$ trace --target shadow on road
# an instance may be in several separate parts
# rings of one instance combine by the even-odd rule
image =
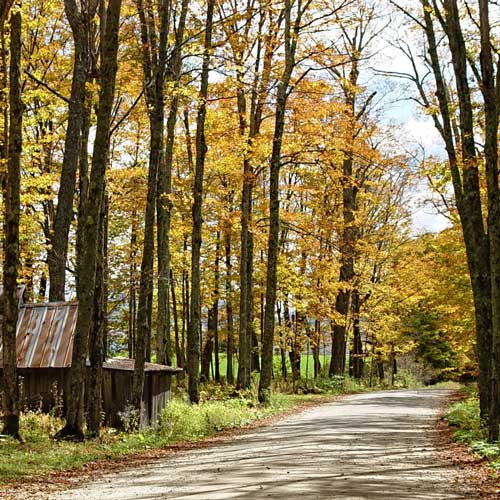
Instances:
[[[118,500],[174,498],[179,499],[258,499],[262,498],[301,499],[394,499],[411,500],[472,498],[460,492],[454,481],[457,472],[451,467],[438,462],[433,452],[432,438],[437,410],[449,394],[445,391],[390,391],[352,396],[341,401],[315,408],[274,425],[240,437],[234,441],[178,455],[173,459],[160,462],[141,470],[113,476],[104,486],[97,483],[75,493],[80,496],[68,494],[58,499]]]

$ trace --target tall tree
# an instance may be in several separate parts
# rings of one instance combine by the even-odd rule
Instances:
[[[489,6],[489,1],[479,0],[480,35],[481,39],[480,47],[481,91],[483,96],[485,117],[484,132],[485,139],[484,150],[488,199],[487,200],[487,222],[490,252],[491,289],[492,311],[492,332],[493,352],[490,413],[489,437],[491,441],[498,441],[500,425],[500,285],[500,196],[498,162],[498,134],[500,105],[499,101],[500,81],[500,69],[497,64],[495,76],[495,65],[493,59],[493,49],[491,39],[491,32]]]
[[[186,18],[190,0],[182,0],[178,21],[175,31],[175,40],[166,77],[167,82],[171,84],[172,88],[170,106],[167,121],[164,160],[160,162],[158,172],[157,201],[157,229],[158,251],[158,307],[157,330],[157,362],[171,364],[172,360],[172,355],[170,326],[171,322],[170,313],[170,298],[169,294],[171,273],[170,266],[170,230],[172,203],[170,199],[172,188],[172,174],[177,117],[179,104],[179,90],[182,67],[182,50],[184,43],[184,37]]]
[[[476,152],[474,123],[471,93],[468,77],[467,54],[460,18],[459,6],[455,0],[446,0],[443,5],[444,11],[434,2],[421,0],[423,22],[419,24],[425,34],[428,45],[429,60],[436,86],[436,95],[439,113],[433,112],[432,117],[445,145],[457,208],[463,231],[474,298],[476,317],[477,345],[479,365],[479,386],[481,413],[485,419],[488,415],[491,402],[490,386],[491,374],[492,324],[490,258],[490,244],[483,217],[478,160]],[[441,56],[439,50],[439,36],[436,32],[435,21],[436,17],[443,30],[448,41],[453,71],[456,81],[457,100],[459,105],[458,124],[454,115],[448,87],[443,73]],[[423,105],[431,110],[433,104],[427,95],[415,65],[415,74],[411,77],[416,84]]]
[[[10,17],[10,53],[9,76],[9,122],[7,172],[4,184],[4,253],[3,280],[3,321],[2,325],[3,365],[3,433],[19,439],[19,394],[17,376],[16,331],[18,312],[17,282],[19,263],[20,182],[21,174],[22,133],[23,105],[21,98],[21,63],[22,41],[22,19],[20,5],[15,5],[12,9]],[[11,2],[3,2],[2,6],[0,29],[4,29],[4,21],[11,6]]]
[[[214,380],[220,383],[219,345],[219,293],[219,273],[220,251],[220,232],[218,231],[216,237],[216,246],[214,266],[214,278],[213,301],[208,313],[207,326],[207,335],[201,361],[201,375],[200,379],[205,382],[209,380],[210,367],[215,360],[215,369]]]
[[[296,53],[301,29],[302,17],[308,4],[301,1],[285,0],[284,11],[284,40],[285,58],[283,71],[279,79],[276,99],[275,120],[272,152],[270,162],[269,208],[269,229],[267,255],[266,301],[264,315],[264,329],[262,333],[262,368],[259,386],[259,402],[268,402],[270,397],[272,370],[276,298],[278,251],[280,235],[280,212],[279,191],[282,143],[285,126],[285,117],[287,101],[290,91],[289,86],[296,63]]]
[[[139,410],[142,398],[144,378],[144,362],[151,359],[151,340],[153,289],[154,233],[158,175],[159,168],[164,160],[164,96],[167,59],[167,46],[170,23],[170,0],[160,0],[157,5],[159,11],[155,14],[152,2],[145,3],[141,0],[136,0],[137,9],[139,14],[141,33],[142,62],[144,75],[144,86],[148,113],[150,133],[148,186],[144,228],[144,240],[142,256],[137,318],[137,328],[135,346],[135,364],[133,390],[133,403]],[[160,338],[159,361],[164,361],[164,339]],[[162,301],[166,300],[162,295]]]
[[[207,107],[208,83],[212,45],[212,35],[215,0],[207,0],[207,7],[203,55],[196,127],[196,146],[195,173],[193,189],[191,252],[191,294],[190,311],[187,338],[187,352],[188,388],[190,402],[199,403],[199,376],[201,320],[200,259],[202,236],[202,203],[204,172],[207,147],[205,136],[205,123]]]
[[[231,227],[230,222],[226,226],[224,238],[225,237],[224,245],[225,253],[225,268],[226,272],[225,285],[225,299],[226,309],[227,331],[227,356],[226,379],[228,384],[233,384],[234,382],[233,362],[234,350],[234,326],[233,311],[232,268],[231,254],[232,248]],[[232,193],[229,197],[230,199],[230,203],[232,203]]]
[[[69,230],[73,217],[73,207],[77,173],[86,112],[85,107],[86,87],[91,66],[92,26],[98,5],[100,0],[81,0],[79,9],[76,0],[64,0],[65,11],[72,31],[74,43],[74,57],[71,92],[68,109],[68,120],[65,139],[63,161],[59,185],[58,200],[53,230],[51,236],[51,245],[48,255],[49,278],[50,282],[49,301],[63,301],[65,297],[65,288]]]
[[[384,29],[378,25],[377,7],[371,2],[355,2],[351,7],[354,12],[354,20],[346,15],[344,19],[338,16],[336,20],[342,34],[342,47],[335,55],[339,58],[345,57],[345,61],[339,66],[332,64],[328,68],[337,80],[342,90],[346,117],[344,140],[345,146],[342,162],[342,233],[340,237],[340,262],[339,285],[335,306],[338,319],[334,322],[332,334],[332,352],[329,375],[344,375],[348,329],[348,315],[352,313],[355,335],[354,344],[355,350],[359,349],[359,309],[360,303],[358,293],[355,289],[355,277],[356,251],[359,234],[356,220],[358,191],[360,187],[356,174],[357,169],[355,155],[356,141],[364,127],[364,122],[375,93],[372,93],[363,100],[362,95],[363,90],[359,84],[362,63],[370,59],[369,47]],[[355,358],[358,366],[361,358]]]
[[[90,434],[94,436],[99,436],[101,423],[103,369],[103,365],[106,355],[107,318],[106,259],[107,235],[107,218],[108,206],[106,196],[100,210],[97,246],[97,257],[93,315],[89,337],[89,354],[90,368],[88,376],[87,419],[87,427]]]
[[[239,276],[240,285],[239,306],[239,347],[238,378],[237,383],[240,388],[249,388],[251,381],[252,357],[257,357],[253,324],[254,262],[254,238],[252,224],[253,193],[257,178],[257,174],[254,157],[255,144],[263,123],[263,112],[268,95],[271,77],[273,56],[278,43],[277,32],[282,21],[282,15],[276,14],[269,4],[264,2],[259,4],[257,8],[258,15],[255,14],[256,7],[252,1],[244,3],[243,9],[237,2],[230,5],[230,14],[223,5],[219,6],[223,17],[229,20],[223,25],[231,52],[231,63],[235,70],[237,111],[238,115],[238,129],[243,148],[243,180],[241,192],[241,218]],[[256,38],[256,47],[251,42],[252,38]]]
[[[79,302],[78,315],[75,329],[72,362],[69,379],[66,421],[65,426],[56,434],[60,438],[83,439],[83,415],[85,388],[86,363],[88,351],[88,340],[93,314],[98,247],[101,208],[104,201],[104,192],[106,168],[108,161],[110,140],[111,120],[115,90],[117,67],[118,41],[121,4],[122,0],[110,0],[105,11],[105,24],[103,32],[100,73],[101,81],[98,106],[96,132],[94,144],[88,196],[84,203],[83,234],[82,240],[84,244],[78,270],[79,277],[86,279],[78,279],[77,295]]]

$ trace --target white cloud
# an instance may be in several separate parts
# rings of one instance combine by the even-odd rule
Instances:
[[[430,117],[410,117],[402,124],[403,134],[409,141],[422,148],[425,152],[426,157],[432,156],[443,157],[445,152],[443,142]]]
[[[445,217],[435,211],[432,212],[430,208],[418,208],[412,212],[412,220],[413,232],[416,234],[420,234],[428,232],[440,232],[450,226],[450,221]]]

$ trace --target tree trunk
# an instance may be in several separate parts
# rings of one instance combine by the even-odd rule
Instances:
[[[377,370],[379,379],[379,383],[383,383],[385,380],[385,372],[384,365],[383,361],[379,360],[375,363],[377,363]]]
[[[2,337],[3,347],[3,429],[2,433],[20,440],[19,431],[19,395],[17,375],[16,337],[19,302],[17,295],[17,283],[19,263],[20,186],[22,143],[22,123],[24,107],[21,98],[21,85],[22,19],[20,10],[15,9],[10,16],[10,55],[9,78],[9,127],[7,173],[4,195],[4,252],[3,285],[4,290],[3,307]]]
[[[136,281],[137,266],[135,261],[137,252],[137,227],[136,212],[134,211],[132,215],[130,246],[129,257],[130,261],[129,272],[129,297],[128,320],[128,353],[130,359],[134,359],[135,351],[137,318]]]
[[[167,136],[165,152],[165,160],[164,165],[166,170],[165,183],[161,182],[159,186],[160,198],[164,192],[164,197],[168,199],[171,191],[175,130],[179,102],[179,98],[176,92],[179,88],[182,65],[182,48],[184,41],[185,24],[189,5],[189,0],[183,0],[178,24],[175,35],[176,40],[171,63],[172,69],[172,76],[171,78],[174,82],[174,89],[167,124]],[[158,214],[158,220],[160,225],[165,217],[165,237],[163,241],[158,241],[159,254],[163,251],[162,246],[165,246],[165,252],[168,257],[165,263],[166,272],[170,273],[170,226],[172,205],[170,201],[167,203],[160,203],[159,206],[162,210],[166,205],[167,210],[165,216],[161,213]],[[167,358],[169,358],[171,349],[170,344],[170,321],[168,305],[169,301],[167,295],[166,327],[164,336],[166,340],[167,354]],[[159,328],[162,326],[159,318]],[[184,367],[184,358],[182,361]]]
[[[81,262],[81,257],[83,253],[83,223],[85,203],[88,197],[89,183],[89,168],[88,147],[90,127],[91,117],[91,108],[92,104],[90,92],[87,92],[86,102],[84,108],[84,113],[81,134],[79,161],[79,186],[78,209],[78,223],[76,235],[76,268],[79,269]],[[75,276],[76,287],[78,287],[78,281],[79,277],[77,272]]]
[[[395,382],[395,378],[398,372],[396,355],[394,350],[394,346],[392,346],[391,353],[391,385],[394,386]]]
[[[363,349],[360,326],[360,298],[358,290],[354,290],[352,296],[353,329],[352,372],[355,379],[360,380],[363,376],[364,367],[363,354]]]
[[[481,44],[480,58],[482,82],[481,90],[483,95],[485,116],[485,140],[484,151],[488,197],[487,205],[488,209],[487,223],[490,248],[491,292],[492,310],[492,331],[493,353],[491,392],[489,439],[493,442],[498,441],[500,425],[498,383],[500,376],[500,198],[498,166],[498,131],[499,121],[498,82],[495,78],[495,73],[491,43],[491,33],[489,15],[489,1],[479,0]]]
[[[281,313],[281,309],[279,303],[277,305],[277,315],[279,331],[280,352],[281,370],[281,375],[283,380],[287,380],[287,375],[286,352],[284,347],[286,342],[286,340],[283,335],[283,330],[282,325],[283,325]]]
[[[7,35],[5,27],[5,22],[9,13],[10,6],[12,2],[2,5],[3,10],[0,15],[1,59],[1,82],[2,88],[6,89],[9,88],[8,78],[9,78],[8,64]],[[8,160],[9,128],[8,126],[10,109],[8,103],[8,96],[3,93],[0,96],[0,103],[2,110],[3,127],[0,148],[0,156],[2,160]],[[2,190],[5,189],[5,182],[6,184],[5,174],[0,175],[1,186]]]
[[[316,379],[321,373],[320,350],[321,326],[320,321],[315,319],[315,324],[314,335],[312,345],[312,351],[314,363],[314,378]]]
[[[288,305],[288,300],[286,300],[284,309],[285,319],[288,329],[292,335],[290,341],[290,347],[289,356],[292,375],[292,379],[294,391],[297,389],[297,383],[300,379],[300,344],[298,330],[298,322],[296,313],[291,314]]]
[[[213,334],[210,330],[208,333],[207,331],[207,336],[203,350],[201,354],[201,363],[200,382],[205,383],[209,382],[210,376],[210,369],[213,352],[214,345],[213,338]],[[210,323],[212,323],[213,320],[209,317]],[[208,327],[212,329],[212,324]],[[209,312],[210,317],[212,312]]]
[[[84,123],[85,109],[86,85],[90,69],[91,25],[96,12],[97,2],[88,2],[85,10],[79,11],[75,0],[64,0],[65,10],[73,35],[74,43],[74,59],[71,92],[68,110],[68,122],[66,132],[62,167],[58,195],[58,201],[51,241],[51,248],[48,253],[48,263],[50,284],[49,297],[50,302],[61,301],[65,300],[65,276],[68,246],[68,235],[74,212],[73,208],[76,180],[76,176],[81,148],[82,132]]]
[[[201,362],[201,381],[206,382],[209,380],[209,371],[213,356],[215,353],[215,371],[214,378],[216,381],[220,381],[220,371],[218,353],[218,316],[219,294],[218,286],[219,284],[219,263],[220,241],[220,234],[218,231],[217,235],[216,252],[214,266],[214,300],[211,307],[208,312],[207,332],[207,336]]]
[[[248,322],[251,315],[250,298],[251,291],[249,267],[252,257],[249,251],[250,246],[249,241],[250,236],[249,227],[251,216],[251,210],[252,186],[253,182],[251,166],[249,160],[245,157],[243,172],[243,186],[241,208],[241,236],[240,259],[240,291],[239,314],[239,352],[238,375],[237,387],[243,389],[249,389],[251,380],[251,338],[248,334],[249,327]],[[241,108],[240,100],[238,100],[239,104],[239,108]],[[242,116],[241,110],[239,115]]]
[[[435,125],[442,137],[446,148],[455,197],[462,227],[473,294],[475,312],[477,348],[479,367],[478,387],[479,391],[481,415],[483,419],[488,418],[491,396],[492,311],[491,294],[492,290],[490,268],[490,245],[483,221],[479,175],[474,139],[474,124],[470,91],[467,74],[467,59],[457,2],[453,0],[444,1],[445,18],[439,10],[435,12],[448,38],[456,82],[460,113],[460,134],[461,152],[463,168],[459,168],[460,163],[455,143],[447,86],[441,70],[441,62],[432,17],[433,8],[427,0],[421,0],[423,9],[424,28],[428,43],[429,56],[436,83],[436,95],[438,99],[441,121],[435,118]]]
[[[38,296],[38,301],[40,302],[44,302],[45,300],[47,289],[47,278],[45,272],[41,274]]]
[[[272,151],[270,163],[269,206],[269,228],[267,254],[266,298],[264,317],[264,330],[262,334],[262,359],[261,376],[259,386],[259,402],[264,403],[269,402],[270,397],[273,361],[273,351],[277,282],[277,268],[279,248],[279,234],[280,226],[279,187],[281,160],[281,153],[285,123],[285,116],[287,101],[289,93],[289,85],[295,64],[295,56],[303,11],[300,2],[294,23],[291,19],[292,13],[292,5],[290,0],[286,0],[284,12],[285,20],[285,66],[278,84],[276,103],[276,110]]]
[[[142,0],[135,0],[140,21],[142,60],[145,92],[148,111],[150,133],[148,181],[144,228],[144,236],[138,304],[134,375],[132,402],[142,417],[143,410],[141,406],[144,380],[144,363],[151,360],[153,281],[155,210],[156,212],[158,174],[160,170],[165,174],[164,161],[164,93],[167,58],[167,43],[169,31],[169,0],[161,0],[158,4],[159,32],[157,32],[155,24],[150,18],[149,5],[145,9]],[[165,337],[168,303],[168,272],[165,268],[168,263],[168,250],[164,245],[168,232],[163,218],[158,230],[158,237],[162,242],[162,253],[159,257],[161,290],[159,297],[159,309],[160,325],[158,329],[157,342],[158,361],[162,364],[165,360]]]
[[[217,231],[216,255],[214,272],[215,284],[214,294],[215,296],[212,308],[214,340],[214,353],[215,375],[214,377],[216,382],[220,382],[220,369],[219,348],[220,350],[219,341],[219,323],[218,319],[219,315],[218,313],[219,305],[219,272],[220,250],[220,233]]]
[[[262,114],[266,100],[272,67],[271,62],[277,42],[276,34],[278,27],[278,23],[273,23],[271,10],[266,10],[261,13],[255,50],[255,56],[249,115],[247,120],[247,104],[244,62],[245,58],[245,48],[238,43],[232,45],[233,58],[236,71],[237,93],[237,103],[240,138],[246,142],[247,150],[244,155],[243,162],[243,179],[241,209],[240,281],[239,326],[239,344],[238,387],[246,389],[250,386],[252,369],[259,367],[257,344],[253,327],[253,256],[252,207],[253,189],[255,182],[255,173],[251,162],[253,145],[255,137],[259,134],[263,119]],[[263,33],[264,19],[269,16],[269,29],[268,33]],[[265,49],[261,71],[261,55],[263,45]],[[230,40],[239,39],[239,32],[237,37],[228,36]],[[248,22],[253,16],[248,16]]]
[[[181,347],[185,357],[185,361],[187,358],[186,347],[187,327],[189,323],[190,304],[189,283],[189,274],[187,268],[186,270],[187,265],[185,261],[185,257],[187,253],[187,237],[185,234],[183,245],[183,259],[182,282],[182,314]]]
[[[190,321],[188,327],[187,341],[188,345],[188,355],[187,364],[189,377],[188,382],[188,390],[191,403],[199,403],[199,344],[201,321],[200,260],[202,237],[202,198],[205,160],[207,149],[205,134],[206,102],[208,94],[208,83],[210,56],[212,45],[212,38],[213,16],[215,0],[207,0],[207,10],[203,58],[199,96],[199,102],[196,133],[196,151],[195,174],[193,192],[192,221],[193,219],[192,232],[191,286]]]
[[[254,327],[253,326],[253,320],[251,325],[251,338],[252,342],[251,363],[251,372],[257,371],[255,372],[260,372],[260,368],[259,343],[257,335]]]
[[[165,160],[159,163],[158,178],[157,203],[158,249],[158,307],[157,330],[157,359],[159,363],[171,364],[172,352],[170,334],[170,300],[169,296],[170,260],[170,229],[172,204],[170,198],[172,187],[172,173],[175,131],[179,101],[178,90],[182,64],[181,52],[184,39],[184,30],[189,0],[183,0],[181,10],[179,22],[175,34],[176,39],[170,64],[170,69],[167,80],[174,83],[169,113],[167,121],[167,136],[165,150]]]
[[[108,160],[111,116],[114,98],[117,67],[118,37],[121,4],[121,0],[110,0],[106,12],[106,19],[104,37],[102,41],[101,87],[99,93],[99,103],[88,198],[85,202],[83,224],[83,246],[80,266],[78,270],[79,276],[86,279],[78,279],[77,293],[79,304],[75,333],[67,396],[66,426],[58,432],[57,437],[83,439],[83,409],[85,384],[86,362],[88,350],[88,340],[93,308],[97,259],[97,245],[101,207],[103,199],[105,171]]]
[[[236,70],[237,90],[237,103],[240,139],[246,140],[247,150],[243,159],[243,179],[241,209],[240,281],[239,326],[239,342],[238,387],[246,389],[250,387],[252,369],[259,369],[258,346],[253,325],[253,253],[252,208],[253,190],[255,182],[255,173],[251,162],[252,150],[255,137],[259,135],[262,122],[262,114],[268,89],[271,71],[271,62],[276,42],[276,28],[270,19],[271,30],[265,36],[262,32],[262,23],[259,27],[259,33],[257,40],[253,81],[251,91],[251,103],[248,121],[247,116],[246,87],[244,69],[244,51],[238,44],[232,47]],[[261,38],[265,44],[265,51],[261,76],[259,72],[262,46]]]
[[[231,250],[231,226],[227,225],[225,237],[225,256],[226,278],[225,289],[226,287],[226,295],[225,299],[226,305],[227,329],[227,360],[226,379],[228,384],[234,384],[233,362],[234,352],[234,323],[233,316],[232,293],[232,273]]]
[[[347,152],[343,161],[342,178],[343,227],[340,248],[340,255],[341,264],[339,281],[341,286],[336,299],[336,311],[341,320],[334,323],[332,342],[332,354],[329,375],[344,375],[347,338],[347,325],[351,295],[350,288],[355,274],[354,265],[355,246],[357,235],[355,224],[356,196],[357,190],[353,176],[353,162],[352,153]],[[355,110],[355,101],[354,94],[349,94],[348,101],[350,115],[354,120]],[[357,72],[353,69],[351,79],[353,87],[357,84]],[[355,137],[351,136],[348,141],[352,144]]]
[[[101,423],[102,393],[103,367],[103,363],[105,359],[106,313],[105,266],[105,246],[106,220],[107,204],[103,200],[100,216],[100,223],[97,246],[97,259],[94,300],[92,324],[90,329],[89,340],[89,357],[90,365],[88,382],[87,415],[87,427],[91,436],[95,437],[99,436]]]
[[[250,373],[256,371],[260,371],[259,348],[259,343],[254,326],[254,296],[253,292],[254,288],[253,284],[254,254],[254,242],[253,233],[250,229],[248,236],[247,264],[246,269],[247,277],[246,281],[247,289],[246,297],[247,303],[247,318],[246,323],[247,335],[246,335],[250,351]],[[252,198],[252,192],[250,192],[250,198]],[[251,220],[251,211],[250,213],[250,222]]]

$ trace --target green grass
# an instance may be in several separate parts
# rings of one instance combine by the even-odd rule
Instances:
[[[500,471],[500,443],[487,443],[487,431],[480,420],[479,401],[476,391],[469,388],[464,399],[451,405],[448,409],[445,418],[449,425],[455,428],[453,436],[456,441],[466,443],[476,453],[480,456],[486,458],[496,472]]]
[[[314,379],[314,359],[312,354],[301,354],[301,361],[300,365],[301,377],[304,379]],[[321,369],[322,373],[327,373],[329,367],[331,355],[322,355],[321,353],[320,357]],[[273,359],[273,366],[275,373],[281,374],[281,358],[279,355],[275,355]],[[288,353],[286,353],[286,361],[287,371],[291,376],[291,365]]]
[[[301,378],[314,378],[314,360],[312,354],[301,354]],[[227,372],[227,357],[225,352],[219,352],[219,367],[221,376],[224,378]],[[330,363],[331,355],[320,353],[320,360],[322,371],[327,371]],[[273,365],[275,373],[281,373],[281,357],[279,354],[275,354],[273,358]],[[233,373],[236,374],[238,370],[238,363],[237,356],[234,354],[233,361]],[[288,351],[286,354],[286,362],[287,372],[291,375],[291,365]],[[211,377],[215,370],[215,354],[212,355]],[[122,352],[116,353],[117,355],[127,357],[128,353],[124,351]],[[156,362],[155,353],[152,353],[152,361]],[[176,365],[175,355],[171,364]]]
[[[395,377],[394,383],[394,387],[399,388],[412,388],[417,389],[428,388],[437,388],[459,390],[461,385],[454,382],[444,382],[431,386],[427,386],[422,382],[418,380],[406,370],[400,369]],[[312,354],[301,354],[301,365],[300,363],[302,384],[310,386],[315,383],[314,378],[314,360]],[[331,357],[331,355],[320,353],[321,373],[318,379],[329,379],[328,373]],[[273,371],[277,380],[281,379],[281,355],[275,354],[273,358]],[[227,358],[225,353],[219,353],[219,362],[221,378],[225,379],[227,368]],[[292,375],[291,365],[288,353],[286,353],[286,363],[288,378],[291,379]],[[387,372],[385,383],[378,388],[387,388],[391,386],[391,375]],[[370,378],[370,360],[367,360],[365,368],[365,378]],[[233,372],[236,378],[238,368],[238,362],[235,355],[233,362]],[[378,385],[378,377],[373,373],[372,380],[374,386]],[[215,357],[213,357],[213,367],[215,364]],[[211,370],[211,378],[213,373]]]
[[[314,362],[312,354],[307,355],[302,353],[301,358],[301,377],[312,379],[314,375]],[[227,358],[225,353],[219,353],[219,366],[221,377],[225,378],[227,371]],[[280,355],[274,355],[273,360],[273,365],[274,373],[281,374],[281,359]],[[320,359],[322,371],[327,370],[329,366],[331,356],[321,354]],[[233,372],[236,376],[238,369],[238,362],[235,355],[233,361]],[[287,372],[291,375],[291,366],[288,354],[286,352],[286,360]],[[211,370],[215,370],[215,356],[213,356],[213,362],[211,368]],[[211,371],[211,377],[213,372]]]

